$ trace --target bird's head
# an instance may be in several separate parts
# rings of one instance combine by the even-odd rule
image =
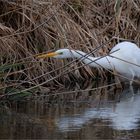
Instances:
[[[45,58],[49,57],[60,58],[70,58],[74,57],[73,54],[73,50],[67,49],[60,49],[54,52],[44,54],[36,56],[38,57],[36,58]]]

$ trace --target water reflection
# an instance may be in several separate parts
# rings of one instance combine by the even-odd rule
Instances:
[[[105,99],[97,100],[101,95],[97,96],[102,91],[91,93],[82,93],[84,94],[79,93],[73,95],[71,94],[65,96],[59,97],[60,102],[52,103],[47,104],[46,100],[40,101],[30,101],[17,103],[13,103],[10,108],[0,108],[0,138],[5,139],[9,138],[12,139],[32,139],[78,139],[114,139],[112,138],[120,139],[125,137],[126,139],[135,138],[140,138],[139,132],[140,130],[139,125],[140,127],[140,94],[138,88],[132,89],[126,88],[121,94],[121,98],[116,101],[114,99],[106,97]],[[111,93],[106,93],[105,97],[113,94]],[[119,90],[116,94],[120,94]],[[107,89],[103,89],[106,91]]]
[[[72,116],[63,116],[59,118],[58,119],[56,123],[57,123],[58,128],[62,131],[73,131],[77,129],[81,129],[82,126],[87,124],[91,121],[95,119],[99,119],[103,121],[108,121],[109,123],[108,125],[114,129],[123,130],[128,130],[137,129],[139,124],[138,123],[139,119],[140,121],[140,96],[139,91],[140,90],[134,91],[138,93],[134,93],[133,89],[131,88],[123,91],[122,95],[124,96],[122,97],[121,97],[120,101],[115,104],[114,103],[110,104],[107,103],[102,106],[104,107],[96,108],[89,108],[82,113],[80,114],[76,114]]]

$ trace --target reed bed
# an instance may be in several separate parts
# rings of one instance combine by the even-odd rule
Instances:
[[[60,60],[52,59],[38,60],[35,56],[41,53],[49,52],[61,48],[68,48],[81,50],[87,53],[92,53],[93,56],[106,55],[112,47],[118,42],[124,40],[128,40],[136,42],[139,46],[140,38],[140,4],[139,0],[122,0],[80,0],[0,0],[0,90],[1,98],[3,98],[15,95],[20,92],[25,93],[19,95],[22,97],[33,93],[36,94],[40,91],[54,89],[63,87],[67,85],[71,82],[80,83],[91,78],[96,79],[101,78],[108,79],[108,72],[101,69],[94,69],[82,64],[80,61],[70,60]]]

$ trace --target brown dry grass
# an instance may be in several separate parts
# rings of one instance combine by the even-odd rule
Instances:
[[[72,80],[77,81],[77,79],[89,79],[90,77],[97,78],[97,73],[103,78],[107,77],[106,73],[100,69],[98,71],[85,66],[81,67],[82,64],[74,61],[47,59],[44,61],[37,60],[34,56],[39,53],[47,52],[61,48],[71,48],[80,50],[89,53],[99,46],[103,46],[98,51],[94,51],[94,56],[103,55],[107,53],[118,41],[125,40],[134,40],[139,46],[140,38],[140,4],[139,0],[86,0],[67,0],[63,1],[57,0],[8,0],[0,0],[0,61],[1,65],[0,69],[1,87],[0,89],[5,91],[5,87],[13,86],[18,88],[23,85],[30,87],[38,87],[44,85],[46,85],[50,87],[61,86]]]

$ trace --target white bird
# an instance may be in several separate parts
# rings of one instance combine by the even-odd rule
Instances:
[[[54,52],[40,55],[39,54],[38,58],[52,57],[57,58],[76,58],[80,59],[86,64],[92,67],[100,68],[98,67],[100,67],[111,70],[115,70],[118,73],[124,76],[132,81],[135,77],[139,78],[140,76],[140,49],[136,44],[129,42],[126,41],[119,43],[112,48],[110,52],[107,56],[94,57],[88,56],[89,55],[81,51],[77,50],[64,49],[60,49]]]

